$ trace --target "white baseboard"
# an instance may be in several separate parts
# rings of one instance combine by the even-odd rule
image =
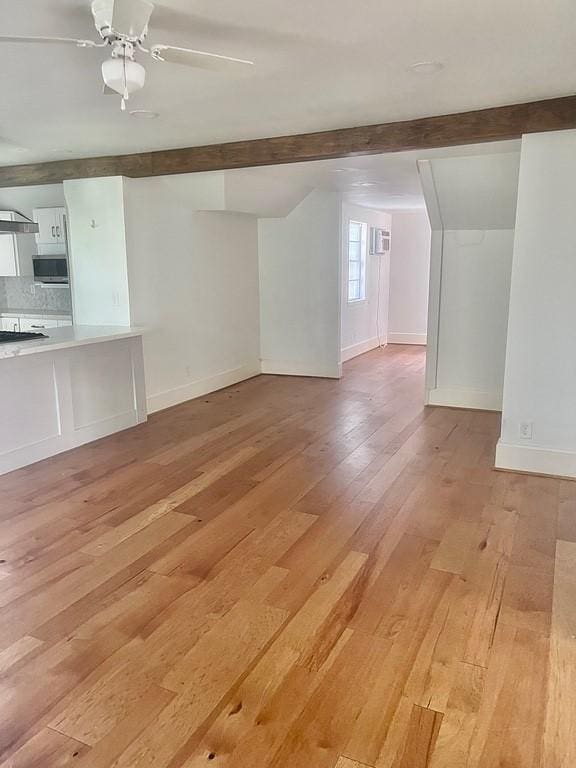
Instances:
[[[146,414],[141,420],[136,410],[132,410],[121,414],[113,415],[105,419],[75,428],[73,441],[75,446],[83,445],[88,442],[94,441],[106,436],[132,427],[146,420]]]
[[[388,344],[427,345],[427,333],[398,333],[388,332]]]
[[[355,357],[370,351],[378,347],[380,342],[377,336],[341,349],[341,362],[345,362]]]
[[[261,373],[268,374],[295,376],[304,376],[324,378],[341,378],[342,374],[342,365],[338,364],[333,366],[325,365],[325,366],[299,362],[289,362],[277,360],[263,359],[261,362]]]
[[[39,441],[20,446],[13,450],[4,452],[0,456],[0,475],[4,474],[45,459],[62,452],[69,450],[76,446],[69,437],[58,434]]]
[[[529,473],[571,478],[576,478],[576,452],[552,449],[534,446],[505,443],[501,440],[497,442],[495,462],[495,468]]]
[[[498,411],[502,410],[502,392],[490,392],[467,389],[460,389],[436,388],[427,391],[426,396],[426,401],[428,405],[432,405],[459,408]]]
[[[212,376],[190,382],[166,391],[147,396],[147,407],[148,413],[153,413],[195,398],[210,393],[253,377],[262,373],[257,362],[221,372]]]

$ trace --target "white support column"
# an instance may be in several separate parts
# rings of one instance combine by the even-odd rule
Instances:
[[[504,387],[502,430],[496,456],[496,467],[576,478],[576,130],[527,135],[523,138],[513,262]]]

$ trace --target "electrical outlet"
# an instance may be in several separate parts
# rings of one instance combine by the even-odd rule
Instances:
[[[533,422],[525,421],[519,423],[519,435],[521,439],[531,440],[533,436]]]

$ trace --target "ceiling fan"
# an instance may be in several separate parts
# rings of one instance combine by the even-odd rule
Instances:
[[[90,6],[100,41],[58,37],[0,35],[0,43],[36,43],[71,44],[81,48],[111,48],[111,56],[102,63],[102,74],[104,82],[104,92],[118,94],[122,97],[121,105],[122,111],[131,94],[144,87],[146,70],[134,57],[140,52],[150,55],[154,61],[174,63],[192,67],[219,69],[224,67],[254,65],[252,61],[196,50],[163,44],[145,45],[149,24],[155,5],[147,0],[93,0]]]

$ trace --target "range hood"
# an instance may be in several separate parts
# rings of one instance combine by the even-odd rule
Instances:
[[[39,225],[16,211],[2,211],[0,214],[0,234],[34,234],[39,232]]]

